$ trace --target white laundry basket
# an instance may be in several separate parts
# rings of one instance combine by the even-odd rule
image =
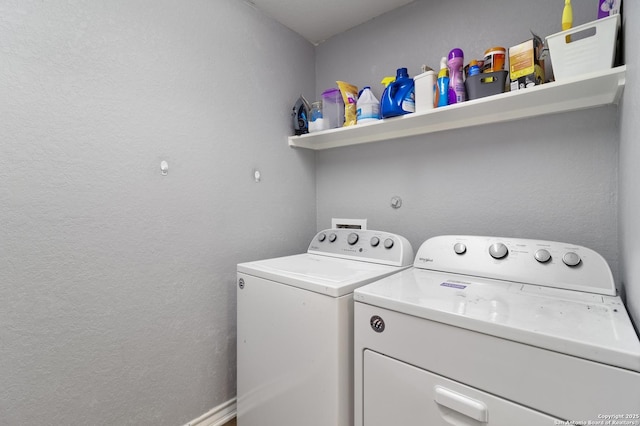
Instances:
[[[550,52],[553,71],[556,80],[566,79],[581,74],[596,71],[609,69],[613,66],[615,55],[616,40],[620,23],[620,15],[618,14],[581,25],[546,37],[547,45]],[[570,40],[567,36],[572,36]]]

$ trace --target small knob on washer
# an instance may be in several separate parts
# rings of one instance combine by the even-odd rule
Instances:
[[[465,244],[461,243],[456,243],[453,248],[455,253],[459,255],[465,254],[467,249]]]
[[[348,235],[347,241],[349,245],[353,245],[357,243],[359,239],[359,237],[357,233],[352,233]]]
[[[394,246],[394,242],[393,239],[389,238],[386,238],[384,242],[384,246],[386,249],[390,249]]]
[[[535,252],[534,257],[539,263],[546,263],[551,260],[551,255],[549,251],[545,249],[540,249]]]
[[[580,256],[574,252],[567,252],[563,257],[563,261],[566,265],[570,267],[574,267],[580,264],[581,260]]]
[[[489,253],[493,258],[497,259],[501,259],[507,256],[508,252],[508,249],[505,244],[501,243],[493,243],[489,248]]]

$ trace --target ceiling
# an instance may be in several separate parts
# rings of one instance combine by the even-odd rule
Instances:
[[[385,13],[414,1],[415,0],[246,0],[271,17],[302,36],[315,45],[331,37],[372,19]]]

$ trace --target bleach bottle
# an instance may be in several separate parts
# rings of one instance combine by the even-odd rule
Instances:
[[[380,111],[382,118],[387,118],[415,112],[415,101],[414,80],[408,76],[407,68],[398,68],[396,78],[397,79],[388,85],[383,94],[380,105]]]
[[[380,103],[373,94],[369,86],[365,86],[358,96],[357,105],[357,124],[372,122],[379,120],[380,116],[379,112],[380,108]]]

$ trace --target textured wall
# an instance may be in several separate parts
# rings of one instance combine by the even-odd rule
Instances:
[[[640,126],[638,119],[640,115],[640,6],[638,2],[628,1],[624,3],[625,12],[625,57],[628,70],[625,90],[622,102],[620,152],[620,233],[622,268],[622,278],[627,294],[627,305],[631,312],[637,327],[640,328],[640,169],[640,142],[639,138]]]
[[[312,97],[314,86],[314,49],[309,43],[242,2],[234,0],[150,1],[38,1],[6,0],[0,3],[0,268],[0,425],[180,425],[235,396],[235,266],[238,262],[304,251],[315,230],[314,154],[287,148],[291,106],[300,93]],[[169,161],[169,175],[160,176],[160,160]],[[252,169],[262,171],[262,183],[253,182]]]
[[[449,233],[498,235],[566,241],[591,247],[605,256],[618,278],[617,181],[618,157],[618,106],[609,106],[589,110],[457,130],[319,152],[317,159],[318,228],[325,226],[332,217],[367,217],[372,228],[387,229],[405,235],[416,247],[428,237]],[[371,85],[378,99],[383,91],[379,81],[386,75],[394,75],[397,67],[406,66],[414,77],[425,63],[437,69],[440,57],[456,46],[464,50],[466,58],[481,57],[485,49],[496,45],[511,46],[529,38],[529,28],[543,37],[559,31],[563,3],[553,0],[533,2],[498,0],[463,1],[453,0],[445,2],[418,1],[331,39],[316,48],[316,95],[339,80],[346,80],[360,86]],[[575,26],[596,19],[596,7],[593,1],[573,1]],[[392,210],[388,203],[393,195],[401,196],[405,204],[398,210]]]

